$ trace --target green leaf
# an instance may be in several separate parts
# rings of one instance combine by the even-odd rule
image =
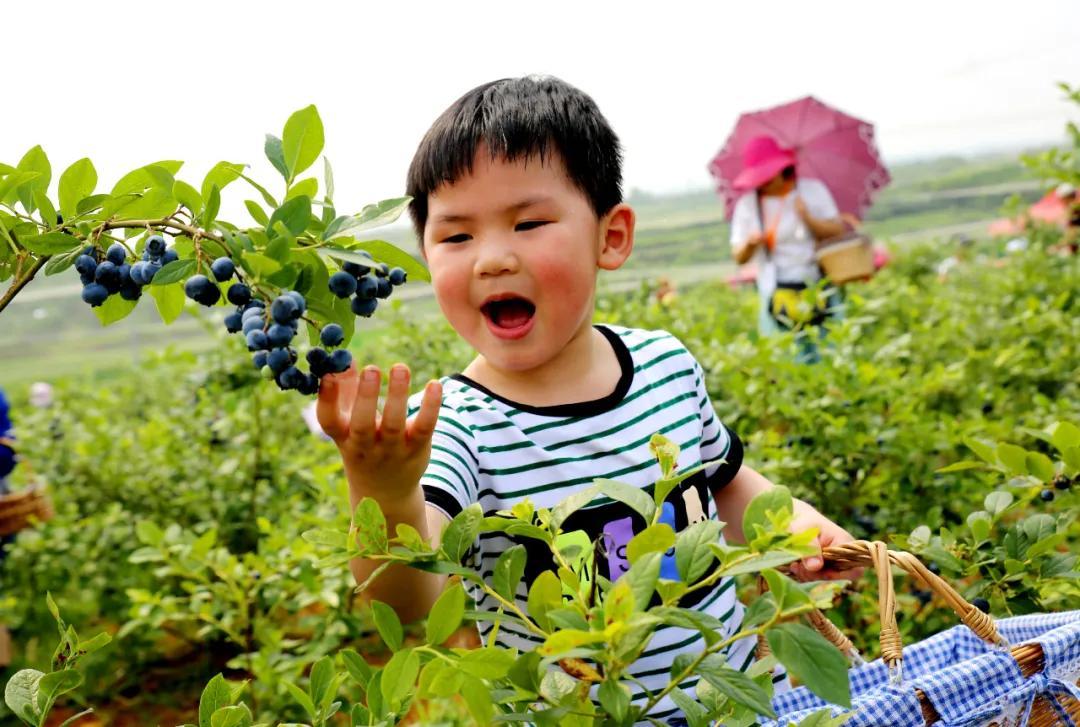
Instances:
[[[35,173],[30,179],[24,179],[16,188],[17,194],[24,207],[29,212],[34,211],[34,195],[35,191],[47,192],[51,178],[51,164],[41,146],[37,145],[29,150],[18,163],[17,170],[21,172]]]
[[[238,179],[245,168],[243,164],[220,161],[206,174],[200,189],[200,194],[204,200],[209,200],[212,187],[216,186],[220,192],[229,184]]]
[[[82,247],[83,243],[73,236],[62,232],[49,232],[45,234],[25,236],[18,240],[26,249],[39,255],[53,255],[70,251]]]
[[[32,180],[34,180],[41,176],[41,172],[25,172],[17,171],[7,174],[0,182],[0,201],[7,203],[15,197],[18,189]],[[43,193],[44,189],[32,189],[30,193],[32,195],[39,193]]]
[[[186,297],[183,290],[183,286],[179,283],[161,286],[151,285],[147,289],[154,301],[158,312],[163,322],[167,325],[171,324],[177,319],[184,309]]]
[[[203,199],[199,191],[189,184],[180,180],[175,180],[173,184],[173,196],[177,201],[191,211],[193,215],[197,215],[203,210],[204,204]]]
[[[402,197],[384,200],[364,207],[360,214],[350,217],[340,217],[331,222],[326,231],[325,239],[329,240],[341,237],[354,237],[358,233],[368,229],[376,228],[396,221],[407,208],[412,198],[408,197]]]
[[[610,678],[600,684],[597,695],[603,709],[618,723],[622,723],[628,717],[631,701],[630,689],[618,681]]]
[[[242,173],[240,177],[260,193],[264,201],[272,210],[279,206],[277,201],[275,199],[264,187],[248,176]]]
[[[1009,470],[1010,474],[1019,475],[1024,475],[1028,474],[1027,467],[1027,452],[1021,447],[1007,443],[999,443],[995,451],[998,460]]]
[[[51,201],[42,189],[34,190],[34,202],[39,211],[40,217],[45,225],[49,227],[57,224],[57,212]]]
[[[442,593],[432,607],[426,625],[426,636],[428,643],[434,646],[443,644],[456,630],[461,624],[464,616],[465,606],[465,594],[461,583],[455,583]]]
[[[475,720],[476,724],[485,725],[495,724],[494,716],[495,710],[489,687],[481,680],[473,678],[468,678],[462,681],[461,694],[467,705],[470,713]]]
[[[388,605],[380,601],[371,600],[372,617],[376,628],[383,640],[392,651],[397,651],[401,649],[404,634],[402,625],[395,611]]]
[[[752,678],[730,666],[723,663],[721,659],[707,657],[699,667],[699,672],[705,680],[733,702],[750,709],[755,713],[771,717],[775,716],[767,693]],[[844,676],[846,682],[847,674],[845,669]]]
[[[84,158],[75,162],[62,173],[59,180],[58,193],[61,214],[67,219],[74,217],[77,203],[94,192],[98,179],[96,169],[89,158]]]
[[[223,707],[230,706],[233,702],[233,692],[224,677],[219,673],[208,682],[201,695],[199,705],[199,727],[211,727],[211,718],[214,712]]]
[[[374,670],[354,649],[346,648],[339,652],[349,674],[357,684],[365,688],[370,680]]]
[[[253,252],[249,252],[244,254],[240,261],[241,265],[247,269],[251,273],[257,277],[265,278],[279,271],[282,267],[280,263],[265,255]]]
[[[419,672],[420,662],[419,657],[413,649],[407,649],[394,654],[382,671],[381,687],[383,696],[392,708],[399,704],[414,688]]]
[[[993,449],[990,445],[980,440],[972,438],[964,438],[964,444],[976,454],[981,459],[989,464],[997,464],[998,461]]]
[[[1062,459],[1069,468],[1074,471],[1080,470],[1080,446],[1072,446],[1062,450]]]
[[[509,601],[513,601],[516,597],[517,587],[523,577],[526,560],[526,552],[523,545],[517,544],[502,552],[496,562],[492,577],[492,586],[496,592]]]
[[[784,623],[769,629],[765,634],[773,652],[783,665],[812,691],[827,702],[850,708],[850,692],[846,659],[841,653],[818,633],[802,624]]]
[[[643,517],[647,523],[652,523],[657,509],[657,506],[646,491],[637,487],[613,480],[603,478],[594,480],[595,485],[599,487],[600,492],[607,497],[625,504]]]
[[[301,235],[306,229],[311,219],[311,199],[306,196],[299,196],[288,200],[272,213],[267,228],[267,233],[272,233],[275,222],[281,221],[292,235]]]
[[[527,611],[531,618],[545,631],[551,630],[552,626],[548,617],[548,612],[562,605],[562,585],[554,573],[550,571],[543,571],[533,582],[529,589],[527,599]]]
[[[607,637],[603,631],[587,631],[572,629],[561,629],[555,631],[547,637],[546,642],[536,649],[541,656],[548,657],[561,655],[583,646],[605,642]]]
[[[109,296],[102,305],[91,309],[104,327],[119,321],[128,316],[136,307],[138,301],[127,301],[117,294]]]
[[[1074,447],[1080,447],[1080,428],[1069,422],[1058,421],[1050,429],[1051,442],[1059,451],[1064,453],[1068,449]]]
[[[983,469],[986,467],[985,463],[978,461],[967,460],[956,462],[936,470],[937,473],[946,473],[969,470],[972,469]]]
[[[370,265],[371,260],[362,255],[358,255],[356,251],[367,250],[376,261],[385,263],[391,267],[400,267],[404,269],[411,280],[419,280],[430,283],[430,274],[426,267],[410,255],[388,242],[379,240],[371,240],[352,244],[348,249],[325,246],[318,249],[320,254],[340,260],[355,262],[364,265]]]
[[[983,510],[979,510],[969,514],[966,520],[975,542],[980,543],[986,540],[989,536],[991,528],[991,517],[989,513]]]
[[[662,478],[666,479],[671,477],[676,471],[679,452],[679,447],[676,443],[660,434],[654,434],[650,440],[649,447],[661,468]]]
[[[185,280],[196,272],[197,268],[197,261],[193,258],[172,261],[161,268],[154,276],[151,283],[152,286],[165,286]]]
[[[346,533],[334,528],[321,528],[310,530],[303,532],[301,537],[306,541],[315,545],[327,546],[339,549],[347,549],[348,545],[348,539]]]
[[[626,622],[631,619],[635,611],[635,604],[632,591],[628,582],[620,580],[609,590],[604,599],[604,622],[606,627],[618,622]],[[570,612],[579,616],[576,612]]]
[[[212,184],[206,196],[206,203],[201,215],[198,216],[198,220],[205,228],[210,228],[216,220],[220,210],[221,200],[220,188],[216,184]]]
[[[480,532],[480,526],[483,519],[483,513],[479,503],[473,503],[452,519],[443,532],[440,547],[451,561],[459,563],[475,542]]]
[[[318,707],[322,707],[328,696],[332,698],[333,694],[335,672],[332,657],[324,656],[313,665],[310,673],[309,692],[313,703]]]
[[[150,170],[157,166],[170,174],[175,175],[183,165],[183,161],[171,160],[163,160],[140,167],[124,175],[114,186],[110,192],[111,196],[121,196],[135,192],[141,192],[154,184],[155,177]]]
[[[1014,499],[1010,492],[998,490],[989,494],[984,499],[984,506],[991,515],[996,517],[1006,510],[1012,503]]]
[[[284,165],[288,171],[287,178],[291,180],[312,165],[322,151],[324,144],[324,133],[322,121],[315,106],[310,105],[291,114],[285,125],[282,137],[282,148]]]
[[[253,720],[253,715],[245,703],[240,705],[221,708],[212,715],[211,720],[211,727],[251,727]]]
[[[43,709],[49,705],[58,697],[80,686],[83,682],[82,674],[74,669],[65,669],[60,671],[52,672],[44,675],[38,683],[38,704]]]
[[[296,685],[287,680],[282,682],[288,692],[295,702],[301,706],[314,722],[317,715],[317,710],[309,695]]]
[[[683,713],[690,727],[705,727],[709,724],[708,713],[704,707],[696,700],[684,691],[676,687],[670,694],[671,699]]]
[[[292,199],[299,196],[306,196],[314,200],[318,192],[318,180],[310,177],[303,180],[298,181],[291,185],[286,195],[286,200]]]
[[[17,672],[9,679],[5,688],[5,702],[9,709],[20,718],[32,725],[38,725],[41,715],[37,700],[39,691],[38,685],[44,674],[36,669],[24,669]]]
[[[1046,483],[1052,481],[1056,475],[1054,464],[1050,458],[1040,452],[1030,451],[1026,453],[1026,468],[1032,475]]]
[[[323,159],[324,163],[324,179],[325,193],[324,198],[327,203],[332,203],[335,192],[334,179],[332,168],[328,158],[324,155]]]
[[[651,601],[659,576],[663,554],[657,553],[650,553],[639,558],[618,580],[625,580],[630,584],[634,597],[634,602],[637,608],[643,610],[647,608]]]
[[[704,520],[690,526],[678,534],[675,547],[675,560],[678,573],[683,581],[690,584],[694,583],[705,574],[716,557],[707,545],[719,542],[721,531],[721,522],[714,520]]]
[[[353,523],[357,534],[356,540],[362,548],[380,552],[384,551],[387,546],[387,527],[385,517],[376,501],[371,498],[364,498],[358,505],[354,513]]]
[[[517,658],[516,652],[500,647],[484,647],[471,649],[462,654],[457,666],[461,671],[477,678],[494,680],[504,678],[513,666]]]
[[[566,519],[575,512],[586,506],[595,499],[599,490],[599,486],[593,485],[570,495],[562,500],[550,511],[549,526],[552,531],[558,531]]]
[[[269,227],[269,217],[265,211],[253,200],[245,200],[244,204],[252,218],[256,223],[264,227]]]
[[[675,545],[675,534],[672,528],[665,523],[659,523],[648,527],[633,537],[627,547],[627,555],[630,562],[635,564],[642,556],[652,553],[662,553]]]
[[[766,532],[772,529],[767,513],[792,512],[793,502],[790,492],[786,487],[775,486],[762,492],[753,498],[744,511],[743,520],[743,533],[748,541],[756,537],[759,529]]]
[[[288,180],[289,176],[288,166],[285,163],[281,139],[271,134],[266,134],[264,148],[264,152],[267,158],[284,179]]]

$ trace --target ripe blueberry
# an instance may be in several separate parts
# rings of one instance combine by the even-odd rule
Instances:
[[[110,283],[119,282],[119,276],[118,267],[111,262],[106,260],[99,264],[95,271],[95,281],[107,287]]]
[[[296,389],[303,383],[305,376],[299,369],[294,366],[290,366],[278,375],[278,384],[284,389]]]
[[[986,613],[990,613],[990,605],[987,599],[980,597],[978,597],[971,600],[971,604],[982,612]]]
[[[246,340],[249,351],[254,351],[266,349],[268,342],[266,334],[261,330],[254,330],[246,333]]]
[[[1055,497],[1055,492],[1051,489],[1043,489],[1040,493],[1040,499],[1045,502],[1049,502],[1053,501]]]
[[[106,253],[106,260],[117,266],[123,265],[126,259],[127,253],[126,249],[121,243],[113,243],[108,249]]]
[[[227,314],[224,319],[224,324],[228,333],[235,333],[241,331],[243,326],[242,315],[238,312],[232,312],[234,313]]]
[[[371,299],[375,298],[378,291],[378,280],[375,276],[368,274],[360,278],[357,282],[357,288],[356,293],[357,297],[365,299]]]
[[[321,348],[316,347],[309,350],[306,356],[307,361],[312,374],[318,377],[330,372],[330,356],[328,352]]]
[[[164,239],[161,235],[153,235],[146,240],[146,250],[150,255],[152,257],[160,257],[166,252],[166,243]]]
[[[154,261],[146,262],[146,269],[145,267],[144,277],[147,281],[147,285],[151,282],[156,274],[162,267],[161,263]]]
[[[294,336],[294,331],[290,326],[279,324],[273,324],[267,331],[267,337],[270,346],[275,348],[287,346]]]
[[[275,299],[271,305],[270,311],[274,321],[281,324],[285,324],[299,316],[299,309],[295,301],[291,296],[283,295]]]
[[[164,252],[161,258],[160,262],[162,266],[170,263],[179,260],[178,253],[173,249],[169,249]]]
[[[215,279],[219,282],[227,282],[233,275],[235,270],[235,266],[232,260],[228,257],[223,257],[216,258],[211,264],[211,271]]]
[[[291,297],[295,302],[299,311],[293,316],[294,320],[299,318],[306,310],[306,302],[304,296],[297,291],[294,290],[285,292],[285,295]]]
[[[82,295],[82,300],[93,307],[97,307],[103,304],[109,295],[108,291],[104,285],[95,282],[87,285],[83,288]]]
[[[1071,479],[1063,474],[1058,474],[1052,482],[1054,487],[1059,490],[1068,490],[1071,484]]]
[[[344,339],[344,332],[341,326],[335,323],[328,323],[322,330],[320,336],[321,343],[325,346],[330,347],[334,347],[340,345]]]
[[[340,373],[346,371],[352,363],[352,355],[350,351],[346,349],[337,349],[330,356],[330,363],[329,367],[331,372],[336,373]]]
[[[312,395],[318,393],[319,389],[319,378],[312,374],[309,374],[304,376],[304,377],[297,387],[298,392],[304,395]]]
[[[264,322],[261,316],[256,315],[254,316],[241,316],[241,329],[245,336],[249,333],[256,330],[263,330]]]
[[[227,295],[229,302],[239,306],[246,305],[251,299],[251,292],[249,287],[242,283],[234,283],[228,288]]]
[[[366,274],[370,271],[370,267],[351,262],[345,262],[342,267],[343,271],[351,275],[356,278],[358,278]]]
[[[355,292],[357,284],[355,277],[344,271],[339,271],[330,276],[328,286],[331,292],[339,298],[348,298]]]
[[[407,279],[407,273],[403,268],[395,267],[390,270],[389,275],[389,279],[393,286],[398,286],[404,284]]]
[[[366,317],[370,317],[375,311],[379,302],[375,299],[371,299],[361,298],[359,295],[351,301],[351,309],[355,315]]]
[[[274,348],[269,353],[267,357],[267,364],[275,374],[281,373],[292,364],[290,353],[286,348]]]
[[[253,354],[252,360],[254,365],[257,369],[261,369],[267,365],[267,361],[268,355],[266,351],[259,351]]]
[[[95,282],[95,277],[93,272],[86,274],[80,273],[80,281],[84,286],[89,284]]]
[[[188,279],[185,284],[185,293],[188,297],[205,306],[211,306],[217,303],[221,295],[220,290],[217,285],[208,279],[205,275],[197,274]]]
[[[265,315],[265,309],[257,306],[250,306],[243,308],[242,317],[245,321],[250,318],[256,318],[263,319]]]
[[[77,271],[82,275],[94,274],[97,266],[97,261],[91,256],[87,254],[81,254],[76,260],[74,266]]]
[[[381,277],[377,279],[377,284],[376,297],[384,299],[389,297],[391,295],[393,287],[388,278]]]

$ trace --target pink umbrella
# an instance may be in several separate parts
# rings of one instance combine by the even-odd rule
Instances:
[[[873,125],[830,107],[809,96],[780,106],[741,115],[725,144],[709,164],[709,170],[716,180],[718,192],[724,199],[726,216],[730,219],[736,199],[746,190],[735,189],[732,182],[742,169],[742,152],[749,139],[765,135],[772,136],[781,146],[795,151],[797,173],[801,176],[819,179],[828,185],[841,212],[849,213],[861,218],[878,190],[888,184],[891,178],[880,157],[875,143]]]

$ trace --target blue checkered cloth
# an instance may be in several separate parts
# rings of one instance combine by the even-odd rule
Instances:
[[[984,644],[967,626],[958,626],[903,649],[903,685],[890,686],[887,666],[880,660],[849,671],[853,714],[844,727],[925,727],[915,690],[920,688],[940,715],[939,727],[975,727],[1007,714],[1018,720],[1009,724],[1026,725],[1034,699],[1039,695],[1049,698],[1064,726],[1076,727],[1057,700],[1066,695],[1080,700],[1076,683],[1080,675],[1080,611],[1012,617],[995,621],[1000,633],[1010,644],[1041,643],[1046,659],[1043,671],[1025,680],[1013,658],[1007,652]],[[830,705],[804,687],[777,695],[772,706],[781,719],[762,722],[763,727],[784,727],[828,706],[835,716],[847,710]]]

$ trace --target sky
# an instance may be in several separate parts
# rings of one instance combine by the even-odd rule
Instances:
[[[556,74],[594,97],[624,144],[626,188],[660,193],[708,187],[707,165],[742,111],[764,108],[808,94],[876,124],[879,147],[888,161],[1024,147],[1062,140],[1065,121],[1080,115],[1063,100],[1056,81],[1080,82],[1080,4],[1076,0],[849,2],[628,2],[545,0],[541,2],[305,2],[197,0],[181,3],[40,0],[4,5],[5,100],[0,130],[0,160],[13,165],[33,144],[42,144],[54,164],[54,185],[63,167],[86,155],[94,161],[106,190],[124,171],[161,158],[188,162],[178,176],[198,186],[205,172],[219,159],[251,164],[254,177],[270,183],[277,176],[261,154],[265,132],[279,134],[290,112],[314,102],[326,126],[326,152],[334,167],[339,212],[357,211],[367,202],[402,195],[406,170],[420,137],[437,115],[465,91],[488,80],[531,73]]]

